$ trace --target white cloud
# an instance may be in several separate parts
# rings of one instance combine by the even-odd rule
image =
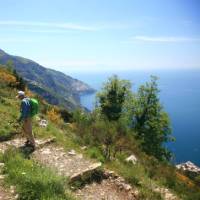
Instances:
[[[183,42],[200,42],[200,38],[185,37],[173,36],[158,37],[146,36],[135,36],[131,38],[131,41],[136,41],[151,42],[164,42],[168,43]]]
[[[26,21],[6,20],[1,20],[0,22],[1,28],[4,27],[14,27],[16,32],[17,31],[35,32],[42,33],[63,33],[70,30],[81,31],[86,31],[91,32],[96,31],[107,30],[114,29],[112,30],[121,29],[127,29],[132,27],[138,27],[137,23],[139,24],[139,22],[135,23],[132,25],[128,24],[124,22],[118,22],[114,21],[110,22],[106,21],[107,22],[96,22],[95,25],[82,25],[74,23],[70,23],[52,22],[32,21]]]
[[[0,43],[24,43],[35,42],[31,39],[19,39],[15,38],[17,39],[13,38],[3,38],[5,39],[1,38],[0,39]]]
[[[88,31],[94,31],[97,29],[94,27],[82,25],[71,23],[52,23],[44,22],[26,21],[0,21],[0,25],[9,26],[27,27],[48,28],[54,28],[52,29],[58,28],[56,29],[71,30]]]

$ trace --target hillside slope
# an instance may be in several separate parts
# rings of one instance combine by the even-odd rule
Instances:
[[[10,55],[0,49],[0,64],[5,65],[8,61],[12,61],[14,67],[19,74],[28,84],[29,89],[45,98],[49,103],[56,105],[60,105],[69,109],[72,110],[80,106],[80,95],[94,92],[94,90],[88,85],[80,81],[55,70],[50,69],[46,68],[31,60],[22,57]]]
[[[126,141],[126,145],[131,144],[131,149],[128,151],[123,151],[110,161],[105,159],[98,146],[93,146],[84,142],[85,140],[80,137],[80,130],[76,120],[71,123],[65,123],[55,111],[55,107],[49,105],[47,109],[42,109],[37,118],[33,120],[33,131],[38,142],[47,138],[55,137],[55,143],[44,146],[37,150],[31,155],[31,159],[27,159],[17,153],[19,148],[25,141],[22,137],[20,124],[16,123],[19,113],[19,107],[20,103],[15,97],[17,92],[16,85],[16,80],[14,76],[4,68],[0,68],[0,151],[3,152],[10,146],[14,147],[13,151],[8,151],[3,155],[0,153],[0,167],[6,165],[0,173],[1,178],[4,177],[7,185],[3,182],[3,186],[1,184],[4,180],[0,179],[0,196],[1,198],[1,190],[7,195],[5,190],[1,188],[5,186],[14,187],[19,195],[20,199],[28,199],[33,200],[37,199],[46,200],[56,200],[73,199],[69,197],[67,198],[64,190],[68,188],[73,195],[79,199],[86,200],[100,200],[104,199],[111,200],[172,200],[199,200],[200,192],[199,186],[194,182],[168,163],[163,163],[148,156],[137,147],[136,141],[133,143]],[[93,170],[94,174],[86,176],[81,173],[89,170],[93,162],[102,161],[101,171],[106,171],[106,175]],[[125,162],[125,158],[131,154],[135,154],[137,158],[137,164]],[[63,182],[64,176],[67,180],[75,174],[79,180],[75,180],[71,186],[69,182]],[[48,121],[48,125],[45,127],[39,125],[38,120],[44,119]],[[40,108],[44,107],[46,103],[40,99]],[[102,134],[97,129],[95,133]]]

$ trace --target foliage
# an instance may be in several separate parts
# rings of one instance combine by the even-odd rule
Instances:
[[[108,81],[104,86],[101,92],[98,93],[97,97],[97,101],[99,105],[101,112],[104,116],[106,116],[109,121],[116,121],[123,115],[121,114],[127,111],[125,106],[126,104],[125,103],[130,96],[131,92],[130,91],[131,86],[130,82],[125,80],[120,80],[116,75],[108,79]]]
[[[17,92],[15,88],[16,84],[16,82],[15,78],[7,69],[3,68],[0,67],[0,141],[7,140],[9,139],[19,132],[18,128],[19,128],[18,124],[16,124],[17,114],[17,108],[18,110],[17,102],[15,96]]]
[[[137,133],[138,138],[142,140],[142,148],[146,153],[154,156],[158,159],[163,160],[169,160],[171,156],[170,152],[162,144],[166,142],[171,141],[171,137],[169,136],[171,133],[169,118],[167,114],[160,103],[158,95],[159,91],[157,83],[157,78],[151,75],[151,81],[140,87],[137,96],[134,120],[134,126]]]
[[[26,84],[22,77],[18,74],[16,70],[13,70],[13,74],[16,78],[17,84],[18,82],[17,89],[20,90],[25,91],[26,87]]]
[[[15,80],[17,84],[16,85],[17,89],[20,90],[25,91],[26,87],[26,84],[22,77],[20,76],[14,68],[14,62],[12,60],[8,60],[5,66],[7,69],[7,73],[9,72],[11,74],[15,77]]]
[[[57,124],[60,123],[61,119],[61,117],[57,108],[55,107],[51,107],[53,108],[49,108],[51,109],[47,111],[47,116],[50,121]]]
[[[72,122],[73,120],[72,112],[71,114],[68,110],[64,109],[60,109],[60,114],[62,118],[64,121],[65,122]]]
[[[0,82],[1,86],[6,85],[13,87],[17,85],[17,81],[15,76],[14,76],[5,69],[4,70],[3,66],[0,65]]]
[[[105,161],[105,157],[104,157],[102,152],[99,148],[95,147],[92,147],[88,149],[87,152],[87,153],[89,156],[90,157],[94,159],[96,159],[101,162],[104,163]]]
[[[115,122],[111,122],[104,120],[98,120],[98,121],[92,124],[90,129],[92,138],[97,144],[102,144],[102,146],[105,158],[108,160],[109,160],[113,157],[114,153],[114,149],[117,137],[117,131],[116,127]]]
[[[199,175],[195,177],[195,181],[200,187],[200,175]]]

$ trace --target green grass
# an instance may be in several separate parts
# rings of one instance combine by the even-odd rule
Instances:
[[[134,165],[130,163],[126,163],[118,160],[116,160],[106,164],[108,168],[109,168],[116,172],[120,175],[125,178],[126,181],[139,190],[139,196],[138,198],[142,200],[147,199],[157,200],[161,200],[162,198],[160,194],[152,190],[153,185],[154,185],[157,183],[149,178],[147,173],[142,165],[140,164],[139,163]]]
[[[90,158],[95,159],[103,163],[105,162],[105,158],[102,154],[102,153],[99,148],[95,147],[91,147],[87,149],[86,153]]]
[[[72,149],[76,149],[74,150],[80,151],[80,147],[78,143],[76,142],[77,140],[77,136],[73,133],[71,131],[64,123],[61,128],[57,125],[52,123],[53,122],[48,121],[48,126],[46,127],[39,127],[38,122],[37,124],[36,119],[33,123],[33,131],[36,138],[46,138],[55,137],[56,144],[63,147],[67,150]]]
[[[67,181],[62,178],[49,169],[45,168],[33,161],[25,159],[22,154],[16,151],[16,149],[9,149],[1,158],[5,165],[4,169],[4,173],[8,175],[5,180],[7,185],[16,185],[16,191],[19,195],[19,199],[22,200],[70,200],[74,199],[66,192]]]
[[[4,89],[0,87],[0,141],[6,140],[11,138],[14,135],[18,133],[19,133],[19,125],[17,125],[16,121],[18,117],[18,115],[17,110],[19,109],[17,100],[15,98],[13,94],[13,93],[17,92],[15,90],[10,88]]]
[[[143,200],[144,199],[153,199],[157,200],[161,198],[160,194],[152,191],[152,187],[156,185],[159,187],[169,188],[172,192],[183,200],[200,200],[200,188],[194,184],[194,186],[189,186],[185,183],[184,182],[179,180],[176,176],[175,170],[172,166],[165,164],[159,164],[158,162],[156,167],[155,165],[153,170],[153,166],[150,167],[151,164],[146,159],[146,167],[145,164],[140,162],[134,165],[133,164],[124,162],[124,158],[121,158],[116,160],[106,163],[106,166],[120,175],[125,178],[125,180],[135,187],[135,185],[138,189],[140,193],[139,195],[139,199]]]

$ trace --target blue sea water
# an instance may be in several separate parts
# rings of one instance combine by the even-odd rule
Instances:
[[[102,72],[75,72],[67,73],[74,77],[87,83],[98,91],[102,88],[102,83],[106,81],[108,77],[114,74],[118,75],[120,78],[130,80],[132,83],[132,87],[133,91],[137,90],[138,86],[150,80],[150,75],[155,75],[159,77],[160,98],[161,102],[168,113],[170,117],[173,131],[173,135],[176,139],[176,141],[167,145],[170,149],[175,155],[175,163],[179,163],[184,162],[189,160],[200,166],[200,70],[165,70],[161,71],[134,71]],[[81,104],[91,110],[94,106],[95,98],[95,94],[90,95],[85,95],[81,97]]]

